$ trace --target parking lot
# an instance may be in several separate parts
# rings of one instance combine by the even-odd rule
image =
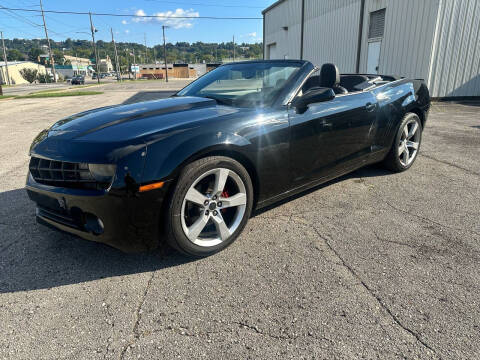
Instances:
[[[173,81],[168,83],[149,81],[102,85],[103,95],[77,97],[0,100],[0,359],[301,359],[340,359],[345,358],[480,359],[480,103],[439,103],[434,105],[423,136],[422,150],[414,166],[408,172],[393,174],[376,167],[365,168],[256,214],[238,240],[225,251],[206,259],[191,261],[172,251],[127,255],[106,246],[86,241],[42,227],[35,223],[35,209],[23,189],[28,165],[28,148],[36,134],[64,116],[96,107],[163,97],[182,86],[184,82]]]

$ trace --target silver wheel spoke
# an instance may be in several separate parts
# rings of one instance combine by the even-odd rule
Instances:
[[[231,235],[230,231],[228,227],[225,223],[222,216],[221,215],[219,211],[216,216],[212,216],[213,221],[214,219],[215,226],[220,237],[222,241],[226,240]]]
[[[407,139],[411,139],[415,134],[418,128],[418,126],[417,122],[413,122],[413,124],[410,130],[407,135]]]
[[[247,197],[247,190],[242,179],[235,171],[225,168],[215,168],[205,172],[201,175],[192,183],[183,200],[180,217],[183,231],[185,235],[193,244],[203,247],[211,247],[220,244],[230,238],[241,225],[246,213]],[[228,193],[236,193],[229,197],[222,197],[223,192]],[[205,189],[206,194],[204,194],[196,189]],[[213,190],[212,187],[212,177],[214,177]],[[192,208],[192,204],[196,205],[197,209]],[[225,220],[222,216],[228,214]]]
[[[205,227],[208,222],[209,217],[205,215],[202,214],[197,221],[188,228],[188,232],[187,236],[191,241],[195,241]]]
[[[186,200],[202,206],[203,206],[205,201],[208,200],[206,196],[202,194],[193,187],[191,187],[188,191],[185,197]]]
[[[223,191],[225,187],[226,182],[230,172],[228,169],[222,168],[218,169],[215,173],[215,184],[213,190],[213,194],[219,196]]]
[[[406,140],[408,137],[409,132],[408,128],[408,124],[404,127],[403,134]]]
[[[398,151],[398,155],[401,156],[405,151],[405,142],[402,141],[399,147]]]
[[[246,205],[247,201],[247,198],[245,193],[238,193],[228,198],[219,198],[222,203],[222,208],[237,207],[237,206]]]
[[[408,147],[405,147],[405,150],[403,154],[404,161],[404,165],[408,165],[410,155],[409,152]]]
[[[414,149],[417,150],[419,145],[419,143],[411,141],[407,141],[406,145],[408,145],[406,146]]]

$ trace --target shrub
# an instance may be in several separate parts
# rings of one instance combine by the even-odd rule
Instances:
[[[38,70],[34,69],[30,69],[26,68],[27,69],[21,69],[20,72],[21,76],[27,81],[30,83],[33,83],[36,79],[37,81]]]

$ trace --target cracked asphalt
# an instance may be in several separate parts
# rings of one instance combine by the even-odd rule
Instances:
[[[65,115],[96,107],[164,96],[182,83],[172,82],[168,90],[162,82],[104,84],[104,95],[65,98],[0,100],[0,359],[396,359],[480,359],[480,103],[434,104],[424,135],[420,155],[411,170],[395,175],[375,166],[362,169],[256,214],[238,240],[225,251],[206,259],[191,261],[172,251],[127,255],[114,249],[50,230],[35,223],[35,210],[23,188],[27,169],[29,144],[37,133]]]

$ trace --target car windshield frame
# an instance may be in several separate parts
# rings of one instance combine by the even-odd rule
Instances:
[[[284,93],[286,89],[291,87],[295,83],[294,79],[298,77],[305,62],[301,61],[283,60],[284,61],[275,60],[273,61],[258,61],[240,62],[223,65],[207,73],[175,94],[175,96],[191,96],[208,98],[216,100],[218,104],[239,107],[253,108],[258,107],[272,107]]]

